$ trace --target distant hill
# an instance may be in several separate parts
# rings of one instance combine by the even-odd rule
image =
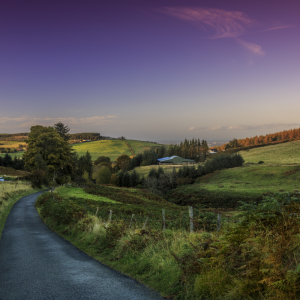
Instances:
[[[127,142],[133,150],[135,154],[141,153],[145,150],[151,147],[158,147],[163,145],[150,142],[139,141],[135,140],[98,140],[100,141],[86,142],[73,145],[73,149],[76,151],[79,156],[84,155],[88,150],[92,157],[92,160],[96,160],[100,156],[105,156],[110,157],[111,161],[113,161],[119,156],[123,154],[130,156],[132,155],[126,143]]]
[[[242,139],[234,139],[220,146],[214,147],[216,148],[220,151],[222,151],[229,148],[246,147],[255,146],[263,146],[276,143],[282,143],[295,140],[300,140],[300,128],[296,128],[298,129],[294,129],[286,130],[270,134],[263,135],[247,138],[249,137]]]

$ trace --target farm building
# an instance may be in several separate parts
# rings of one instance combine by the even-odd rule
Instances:
[[[158,164],[161,165],[183,165],[194,164],[196,163],[195,160],[187,159],[177,156],[174,156],[170,157],[166,157],[159,159],[157,159]]]
[[[210,148],[209,153],[212,154],[218,153],[218,150],[216,149],[211,149]]]

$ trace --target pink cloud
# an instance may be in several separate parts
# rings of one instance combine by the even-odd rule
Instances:
[[[257,21],[253,19],[250,19],[247,15],[242,12],[236,11],[226,11],[221,9],[199,8],[178,8],[166,7],[159,10],[160,13],[163,13],[183,20],[192,22],[196,25],[200,25],[204,30],[210,29],[214,29],[214,34],[212,38],[220,38],[237,37],[242,35],[251,27],[259,25]]]
[[[265,54],[266,53],[262,50],[261,46],[257,45],[253,43],[247,42],[238,38],[237,37],[237,42],[247,50],[253,54],[259,56],[264,56]]]
[[[280,26],[269,28],[263,31],[269,31],[283,29],[293,27],[292,25],[283,25],[281,26]]]

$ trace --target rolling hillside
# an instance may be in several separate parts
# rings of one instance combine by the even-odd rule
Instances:
[[[100,156],[107,156],[111,158],[111,161],[114,161],[119,155],[126,154],[131,157],[131,153],[124,140],[99,140],[101,141],[96,141],[77,144],[73,144],[73,148],[79,156],[84,155],[88,150],[91,155],[93,160],[97,159]],[[156,147],[161,145],[149,142],[138,141],[134,140],[126,140],[129,144],[133,150],[135,154],[141,153],[145,150],[151,147],[156,146]]]
[[[298,193],[300,189],[300,141],[294,141],[281,144],[265,146],[237,152],[242,155],[245,161],[244,165],[240,167],[218,171],[208,175],[198,178],[194,184],[181,186],[176,189],[171,191],[167,198],[173,202],[187,205],[195,203],[201,204],[206,207],[217,208],[234,208],[238,206],[240,201],[260,201],[262,194],[283,192]],[[260,160],[265,163],[259,164]]]
[[[286,143],[274,145],[270,145],[263,147],[255,148],[237,152],[242,155],[246,163],[249,162],[257,163],[259,161],[264,161],[265,163],[286,164],[300,164],[300,141],[295,141]]]

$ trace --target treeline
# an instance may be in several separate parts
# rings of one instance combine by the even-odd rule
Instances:
[[[214,147],[218,150],[221,151],[234,148],[251,146],[262,145],[272,144],[272,143],[288,141],[296,140],[300,140],[300,128],[296,129],[286,130],[270,134],[257,136],[252,137],[243,139],[234,139],[232,140],[228,143],[221,146]]]
[[[25,166],[24,162],[22,158],[21,159],[16,157],[15,156],[13,160],[9,154],[7,154],[3,157],[0,156],[0,166],[6,167],[10,167],[15,169],[18,170],[24,170],[24,166]]]
[[[112,183],[120,187],[134,187],[139,185],[150,190],[152,192],[161,195],[163,195],[171,189],[175,188],[179,185],[190,184],[194,183],[195,179],[202,176],[212,173],[217,170],[241,166],[244,162],[244,160],[240,154],[235,154],[231,155],[225,155],[213,157],[205,162],[204,165],[192,166],[184,166],[177,171],[174,167],[171,172],[165,172],[161,166],[157,169],[152,168],[146,178],[142,177],[134,170],[131,172],[124,171],[122,170],[111,176],[111,183]]]
[[[72,140],[83,140],[83,139],[87,140],[88,139],[92,141],[100,140],[101,136],[100,133],[76,133],[72,134],[68,134],[69,139]]]
[[[167,155],[165,155],[161,157],[167,156],[169,157],[174,155],[189,159],[193,159],[197,161],[201,160],[200,157],[203,156],[203,162],[209,149],[209,148],[206,140],[194,139],[189,140],[186,139],[178,145],[170,145],[165,153]]]
[[[30,133],[16,133],[12,134],[0,134],[0,140],[7,141],[24,141],[24,139],[28,139],[27,138],[29,134]]]

